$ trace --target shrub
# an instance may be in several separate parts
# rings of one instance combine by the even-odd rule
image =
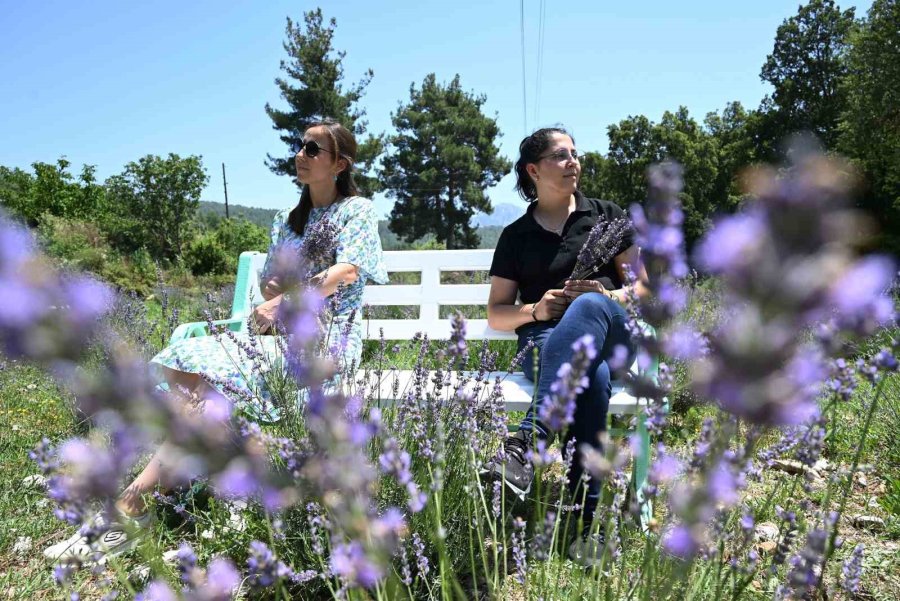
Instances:
[[[219,242],[214,234],[203,234],[191,240],[183,257],[185,265],[189,268],[194,275],[215,274],[229,273],[230,261],[229,255],[223,245]]]

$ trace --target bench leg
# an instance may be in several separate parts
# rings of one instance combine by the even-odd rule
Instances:
[[[642,530],[647,530],[652,516],[652,508],[651,501],[645,498],[643,489],[648,477],[650,462],[650,438],[646,423],[646,415],[641,412],[636,415],[636,435],[638,439],[640,451],[633,461],[633,476],[632,480],[634,497],[638,505],[640,513],[640,523]]]

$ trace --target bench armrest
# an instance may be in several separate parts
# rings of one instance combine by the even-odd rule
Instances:
[[[209,335],[207,322],[192,322],[179,325],[173,332],[169,340],[170,345],[185,339]],[[218,320],[211,322],[215,325],[222,325],[235,332],[239,332],[246,320],[242,318],[232,318],[230,319]]]

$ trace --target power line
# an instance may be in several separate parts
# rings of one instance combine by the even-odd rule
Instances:
[[[523,129],[526,136],[529,133],[527,123],[527,98],[526,81],[527,77],[526,68],[525,43],[525,21],[524,0],[520,0],[520,23],[521,45],[522,67],[522,89],[523,111]]]
[[[540,0],[539,14],[538,43],[537,62],[535,86],[534,103],[534,121],[536,125],[539,122],[540,116],[540,107],[543,65],[545,38],[546,6],[546,0]]]

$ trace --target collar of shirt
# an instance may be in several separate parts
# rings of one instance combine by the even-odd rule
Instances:
[[[570,215],[564,223],[563,232],[565,232],[565,227],[572,215],[579,213],[586,213],[590,214],[593,210],[593,206],[588,200],[580,191],[576,190],[574,193],[576,204],[574,211]],[[532,231],[547,232],[556,235],[555,233],[542,227],[534,218],[533,213],[537,205],[537,201],[532,201],[526,209],[526,213],[529,217],[523,224],[524,231]]]

